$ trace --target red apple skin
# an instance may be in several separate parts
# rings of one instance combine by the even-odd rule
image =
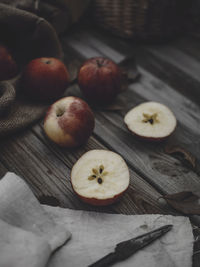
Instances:
[[[22,85],[26,94],[37,100],[48,101],[54,100],[58,98],[63,94],[66,89],[68,85],[70,80],[68,71],[65,65],[59,60],[55,58],[38,58],[29,62],[25,68],[22,77]]]
[[[81,99],[77,97],[66,97],[62,98],[49,107],[46,116],[44,120],[44,128],[46,124],[47,126],[47,122],[54,111],[53,106],[60,103],[64,101],[68,101],[70,103],[67,109],[62,116],[56,118],[57,122],[55,122],[55,127],[59,127],[59,134],[58,132],[53,135],[48,130],[46,125],[45,131],[47,136],[54,142],[63,147],[69,147],[67,148],[77,147],[85,143],[93,132],[95,122],[94,115],[92,111],[86,102]]]
[[[5,80],[11,79],[12,78],[17,75],[18,69],[17,65],[15,61],[9,51],[4,45],[0,45],[0,81]]]
[[[115,195],[113,198],[103,199],[91,198],[87,198],[77,193],[74,188],[72,184],[72,181],[71,184],[72,188],[75,193],[80,199],[81,200],[84,202],[93,206],[106,206],[111,205],[115,203],[120,200],[125,193],[128,189],[128,188],[124,190],[124,191],[119,194]]]
[[[121,70],[112,60],[100,57],[95,57],[97,58],[92,58],[86,61],[80,68],[78,76],[78,80],[79,86],[84,95],[91,103],[98,104],[102,105],[111,103],[120,92],[122,89],[122,74]]]

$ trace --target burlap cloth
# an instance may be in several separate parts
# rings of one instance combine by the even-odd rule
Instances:
[[[62,49],[57,34],[67,29],[72,23],[76,22],[86,8],[88,1],[74,0],[43,1],[33,0],[0,0],[0,42],[6,45],[11,51],[21,70],[31,59],[39,57],[54,57],[62,59]],[[36,121],[43,115],[47,107],[48,104],[32,102],[31,100],[24,96],[22,90],[20,90],[20,72],[19,75],[11,80],[0,82],[0,136],[1,138],[24,128]]]

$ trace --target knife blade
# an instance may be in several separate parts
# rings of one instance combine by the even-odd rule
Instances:
[[[115,251],[105,256],[96,262],[88,266],[89,267],[105,267],[110,266],[117,262],[122,261],[128,258],[139,250],[148,245],[165,234],[172,229],[173,225],[166,225],[147,233],[131,239],[118,243],[115,248]]]

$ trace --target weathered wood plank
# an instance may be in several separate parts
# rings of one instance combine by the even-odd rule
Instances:
[[[31,186],[34,192],[38,197],[41,195],[47,195],[51,194],[60,200],[62,204],[73,203],[73,195],[71,191],[71,187],[70,182],[68,177],[70,172],[69,168],[65,165],[58,159],[54,156],[51,153],[34,135],[28,131],[22,135],[21,135],[16,138],[12,138],[8,141],[0,144],[0,151],[1,149],[0,160],[1,162],[6,165],[7,169],[14,172],[19,175],[27,181]],[[68,201],[66,201],[66,194],[68,197]]]
[[[80,151],[76,150],[74,152],[54,146],[50,142],[48,146],[42,142],[43,137],[43,133],[36,132],[37,136],[31,132],[27,131],[26,133],[10,140],[5,143],[0,143],[0,148],[1,152],[0,156],[0,160],[9,170],[14,172],[24,178],[32,188],[37,197],[44,195],[54,196],[60,203],[62,207],[66,207],[78,209],[96,210],[110,212],[119,212],[127,214],[142,213],[163,213],[167,208],[158,203],[157,199],[160,195],[147,183],[141,179],[138,175],[131,171],[131,184],[127,192],[123,198],[123,200],[110,207],[104,208],[94,208],[79,201],[73,192],[70,182],[70,171],[72,166],[83,151],[83,150],[90,149],[90,146],[80,148]],[[94,141],[91,142],[91,147],[94,148]],[[45,142],[49,142],[46,138],[45,136]],[[36,137],[40,135],[40,139]],[[95,147],[98,147],[95,142]]]
[[[157,209],[157,212],[161,212],[161,206],[164,213],[168,209],[166,205],[157,202],[158,197],[159,198],[160,194],[138,175],[130,169],[131,179],[131,184],[129,189],[127,193],[124,197],[123,200],[113,206],[113,209],[117,212],[124,213],[128,213],[132,212],[134,206],[134,212],[141,213],[147,212],[148,213],[152,212],[154,213]],[[33,131],[42,142],[61,160],[66,163],[70,170],[74,164],[81,155],[87,151],[94,149],[107,149],[107,147],[103,145],[99,142],[92,136],[89,140],[87,144],[79,148],[71,150],[64,149],[57,146],[57,145],[53,144],[48,140],[44,134],[42,124],[37,126],[33,127]],[[139,205],[139,209],[137,206],[140,201],[144,205]]]
[[[124,156],[131,166],[135,169],[150,182],[160,190],[166,193],[175,192],[188,189],[200,192],[199,176],[190,170],[186,170],[182,164],[171,156],[167,155],[163,152],[163,147],[159,147],[155,154],[148,145],[139,143],[133,139],[127,131],[128,130],[123,129],[123,122],[121,117],[114,117],[113,113],[103,113],[98,112],[96,118],[97,125],[94,132],[99,139],[111,148],[119,152]],[[199,133],[198,120],[199,107],[153,75],[141,68],[143,78],[137,83],[132,85],[128,93],[126,92],[123,96],[125,101],[127,101],[126,108],[127,110],[129,104],[133,106],[143,101],[153,100],[165,103],[177,114],[178,120],[181,121],[179,133],[183,132],[183,134],[177,136],[177,140],[186,135],[185,141],[189,142],[191,150],[198,156],[199,154],[199,141],[198,137]],[[66,40],[65,45],[72,49],[75,48],[67,44]],[[87,48],[89,50],[91,41],[90,43],[89,41]],[[78,48],[81,49],[81,40]],[[158,161],[158,155],[162,160]],[[177,164],[181,166],[179,170]],[[178,171],[169,171],[173,169]],[[183,176],[182,173],[188,173]],[[132,150],[131,146],[135,146]],[[69,36],[67,40],[71,39]],[[135,147],[137,143],[137,150]],[[161,166],[159,169],[159,163]]]
[[[199,40],[196,39],[188,36],[186,37],[184,37],[178,40],[172,44],[171,45],[179,50],[180,50],[194,58],[199,61],[200,61],[200,55],[199,51],[200,45]]]
[[[142,74],[140,81],[130,86],[130,90],[127,94],[127,99],[129,99],[128,95],[132,93],[132,99],[140,97],[142,101],[146,100],[151,102],[151,100],[160,102],[170,107],[173,111],[178,120],[178,124],[176,142],[178,144],[183,144],[188,149],[200,160],[200,139],[199,141],[200,129],[199,125],[200,123],[200,108],[194,103],[167,85],[162,81],[145,70],[140,68],[140,71]]]
[[[138,49],[136,53],[137,63],[149,72],[156,76],[157,77],[180,93],[198,104],[200,103],[200,95],[199,82],[188,74],[183,72],[183,71],[163,59],[156,57],[155,55],[144,49]]]
[[[109,144],[110,148],[114,149],[122,155],[137,173],[138,173],[143,177],[150,183],[158,190],[163,193],[173,193],[186,190],[190,190],[199,193],[200,191],[200,187],[199,176],[192,171],[182,165],[180,161],[170,156],[163,153],[163,149],[162,145],[156,144],[152,145],[145,142],[138,141],[126,130],[121,117],[120,116],[111,118],[107,116],[105,117],[100,114],[96,114],[96,124],[95,133],[102,142]]]
[[[200,120],[199,118],[200,110],[198,106],[187,98],[181,94],[177,92],[177,88],[170,87],[170,86],[148,71],[147,71],[142,68],[140,68],[143,75],[142,80],[138,83],[133,85],[133,89],[134,88],[138,87],[138,91],[136,88],[135,92],[142,95],[141,101],[145,101],[145,99],[150,100],[155,100],[160,101],[170,106],[168,107],[176,108],[176,115],[181,122],[183,129],[186,125],[188,129],[192,129],[192,134],[199,135],[200,130],[199,129],[199,124]],[[184,140],[184,135],[189,136],[190,141],[191,145],[191,152],[195,151],[195,155],[198,157],[200,154],[199,152],[200,146],[198,142],[198,137],[192,138],[193,143],[191,143],[191,134],[185,133],[184,130],[182,136]],[[86,40],[88,41],[87,50],[89,50],[91,43],[98,43],[98,38],[91,36],[87,33],[82,33],[79,37],[81,40],[81,36],[84,38],[85,42],[84,46],[86,46]],[[102,46],[97,49],[101,50],[101,53],[105,52],[107,45]],[[65,40],[65,44],[67,45],[66,41],[70,40],[70,36]],[[129,101],[129,97],[126,95],[125,101]],[[78,49],[81,50],[81,41]],[[130,101],[134,100],[134,95],[130,100]],[[147,62],[151,62],[147,57]],[[85,34],[86,34],[87,38],[85,38]],[[200,85],[198,84],[198,90]],[[181,128],[180,135],[182,132]],[[200,69],[200,62],[199,67]],[[179,139],[182,140],[182,138]]]
[[[146,47],[147,52],[148,51],[157,57],[170,64],[174,66],[181,71],[199,82],[200,82],[199,67],[200,63],[195,59],[197,58],[192,57],[181,51],[169,45],[166,45],[162,46],[152,46]]]
[[[108,57],[113,60],[118,64],[124,60],[126,59],[127,55],[118,51],[110,46],[108,45],[100,39],[93,36],[89,33],[84,31],[85,32],[77,32],[73,34],[68,38],[68,37],[63,38],[64,49],[65,47],[65,43],[70,46],[84,59],[93,57],[102,56]]]
[[[6,174],[8,170],[7,169],[2,163],[0,160],[0,179]]]
[[[73,38],[81,38],[85,39],[85,47],[87,47],[86,40],[89,46],[91,43],[96,45],[100,54],[106,55],[118,63],[118,57],[114,58],[111,54],[107,53],[106,48],[107,46],[112,48],[115,52],[127,57],[134,55],[139,64],[141,64],[151,72],[155,74],[159,78],[160,78],[180,92],[193,100],[200,103],[199,74],[199,61],[200,57],[199,52],[199,42],[191,41],[185,38],[181,44],[181,40],[176,40],[166,45],[155,46],[151,45],[146,46],[134,43],[128,40],[124,41],[124,40],[113,36],[107,33],[91,29],[83,30],[72,33]],[[65,41],[71,40],[71,34]],[[80,42],[78,49],[82,50]],[[169,53],[172,49],[172,55]],[[87,35],[87,38],[83,37]],[[175,54],[175,60],[173,54]],[[166,55],[165,49],[167,51]]]

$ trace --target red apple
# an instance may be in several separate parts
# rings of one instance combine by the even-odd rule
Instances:
[[[71,174],[71,181],[73,189],[80,199],[85,202],[92,205],[99,206],[103,206],[112,204],[121,198],[127,189],[129,185],[130,181],[130,177],[128,168],[125,162],[121,156],[111,151],[103,150],[91,150],[83,155],[75,164],[72,169]]]
[[[53,100],[59,98],[63,94],[67,87],[69,83],[69,74],[67,69],[65,65],[59,60],[55,58],[38,58],[31,61],[26,67],[23,73],[22,78],[22,85],[26,94],[38,100],[46,101]]]
[[[95,57],[97,58],[92,58],[86,61],[82,66],[79,71],[78,78],[78,82],[81,90],[85,96],[91,103],[103,105],[112,102],[117,95],[121,91],[122,87],[122,74],[121,70],[112,60],[100,57]]]
[[[79,146],[85,143],[91,134],[94,128],[94,117],[93,113],[87,103],[79,98],[70,96],[71,97],[66,97],[59,100],[52,105],[50,107],[47,112],[44,122],[44,130],[46,134],[52,141],[61,146],[66,147],[74,147]]]
[[[174,115],[169,108],[164,105],[160,103],[154,102],[146,102],[137,106],[132,109],[126,114],[124,119],[125,123],[130,131],[135,135],[143,139],[151,141],[161,141],[165,139],[171,135],[174,131],[177,123]]]
[[[7,80],[13,78],[17,73],[18,69],[15,61],[9,51],[4,45],[0,45],[0,81],[5,80]]]

